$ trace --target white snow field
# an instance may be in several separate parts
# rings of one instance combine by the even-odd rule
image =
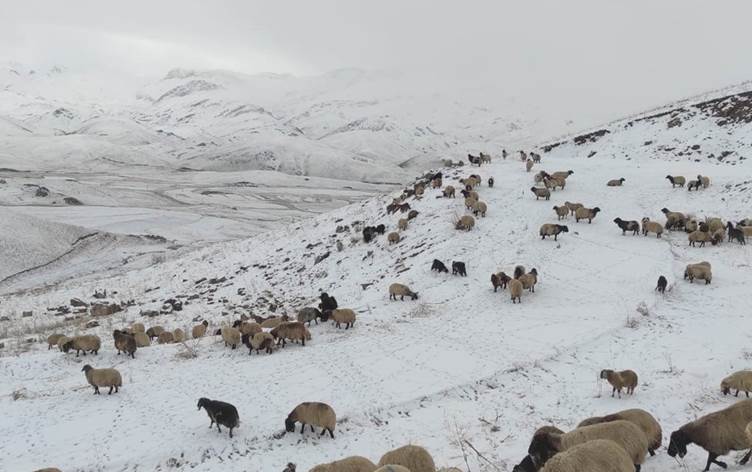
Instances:
[[[445,186],[475,172],[484,178],[478,193],[490,210],[469,233],[453,229],[453,219],[466,213],[462,198],[444,199],[437,189],[407,203],[420,212],[396,244],[388,245],[385,235],[367,245],[351,227],[356,220],[395,231],[402,214],[386,215],[385,206],[400,192],[370,198],[245,239],[223,242],[107,276],[81,274],[1,296],[0,306],[8,321],[0,321],[0,438],[0,470],[23,471],[53,465],[65,471],[280,471],[291,461],[300,470],[355,454],[377,461],[385,451],[409,443],[426,446],[438,464],[474,471],[508,471],[524,457],[533,430],[551,422],[566,431],[586,417],[636,407],[647,409],[662,423],[665,447],[670,433],[691,419],[732,404],[737,399],[720,395],[719,381],[733,371],[749,367],[751,357],[748,296],[752,283],[751,248],[734,243],[689,248],[685,232],[667,232],[663,238],[622,235],[613,218],[664,220],[661,208],[735,221],[750,217],[750,171],[747,161],[750,126],[740,111],[731,122],[718,123],[746,97],[742,94],[711,109],[682,105],[686,110],[632,123],[614,122],[600,139],[573,138],[549,150],[533,171],[574,170],[564,190],[554,191],[550,201],[536,201],[530,189],[534,177],[514,155],[479,168],[443,169]],[[186,358],[182,345],[155,345],[137,350],[134,360],[115,353],[111,330],[136,322],[186,330],[206,318],[212,332],[245,314],[287,314],[314,303],[322,290],[359,314],[353,329],[336,329],[331,322],[311,325],[312,341],[257,356],[225,347],[217,335],[190,342],[198,357]],[[326,401],[339,416],[334,439],[313,434],[283,433],[286,414],[303,401]],[[121,312],[97,319],[98,327],[84,328],[90,317],[58,316],[46,308],[67,305],[74,296],[90,302],[97,289],[107,289],[113,302],[134,301]],[[517,263],[539,271],[536,293],[523,293],[521,304],[511,304],[508,292],[493,293],[489,275],[502,269],[510,274]],[[564,220],[570,230],[557,241],[539,239],[540,224],[557,222],[552,207],[568,200],[603,210],[592,223]],[[242,422],[233,439],[210,428],[206,413],[195,409],[199,396],[236,404]],[[54,332],[99,334],[104,344],[98,356],[77,356],[47,349],[45,338]],[[643,472],[702,470],[707,454],[692,445],[682,463],[668,457],[664,447],[643,465]],[[95,367],[116,367],[124,377],[119,394],[95,396],[80,369],[88,362]],[[641,378],[635,395],[612,399],[609,387],[596,379],[601,368],[634,369]],[[670,188],[664,175],[709,176],[713,185],[697,192]],[[682,280],[686,263],[711,261],[714,277],[710,285]],[[468,277],[430,272],[432,259],[466,262]],[[399,280],[420,293],[417,301],[388,301],[387,286]],[[147,318],[141,312],[160,309],[168,298],[183,300],[183,309]],[[670,280],[665,297],[653,291],[660,273]],[[624,187],[606,187],[606,180],[625,177]],[[77,234],[60,231],[62,243]],[[729,470],[740,470],[731,456]],[[679,115],[681,124],[667,125]]]

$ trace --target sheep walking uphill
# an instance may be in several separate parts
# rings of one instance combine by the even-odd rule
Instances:
[[[220,425],[229,428],[229,437],[233,438],[232,430],[238,427],[240,422],[238,412],[235,406],[225,402],[210,399],[201,397],[198,401],[198,410],[204,408],[211,421],[209,429],[216,423],[218,431],[221,433]]]
[[[440,273],[448,273],[448,270],[444,263],[437,259],[434,259],[431,267],[431,271],[436,271]]]

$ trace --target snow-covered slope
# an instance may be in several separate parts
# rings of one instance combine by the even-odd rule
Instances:
[[[436,189],[409,204],[419,212],[397,244],[389,245],[383,235],[370,245],[360,241],[355,222],[384,223],[393,232],[401,215],[385,215],[390,196],[372,198],[250,239],[218,244],[180,258],[108,279],[81,277],[34,296],[6,296],[0,301],[10,317],[5,351],[29,350],[0,362],[0,432],[7,440],[0,444],[0,470],[25,470],[53,464],[64,470],[280,470],[290,461],[303,472],[315,464],[357,454],[376,461],[384,451],[410,442],[426,446],[440,465],[463,465],[463,447],[471,470],[508,470],[524,456],[531,433],[540,425],[552,422],[568,430],[585,417],[637,406],[655,413],[666,435],[690,419],[736,401],[721,395],[717,383],[729,372],[749,366],[746,292],[752,283],[749,248],[734,243],[692,249],[681,231],[663,237],[623,236],[612,218],[662,220],[661,207],[735,221],[749,215],[743,160],[732,166],[708,159],[677,162],[637,153],[605,159],[560,151],[558,147],[535,170],[574,170],[565,190],[554,192],[551,201],[536,201],[529,189],[533,178],[517,160],[496,160],[486,167],[445,172],[445,184],[458,185],[457,179],[475,171],[484,178],[479,193],[490,209],[469,233],[454,230],[452,220],[465,212],[462,199],[444,199]],[[182,359],[180,345],[156,345],[139,350],[131,361],[114,354],[110,330],[136,321],[186,330],[205,317],[212,330],[243,315],[295,314],[296,309],[313,303],[320,290],[335,295],[341,306],[356,309],[359,318],[352,330],[338,330],[330,323],[310,326],[313,339],[305,347],[293,344],[270,355],[248,356],[245,349],[230,350],[215,335],[194,343],[199,357]],[[59,321],[42,307],[66,304],[72,296],[87,299],[104,287],[136,302],[122,313],[99,319],[99,328],[83,329],[86,318],[74,319],[34,336],[42,338],[53,331],[100,334],[105,345],[99,355],[77,358],[24,341],[29,324],[39,327]],[[285,416],[302,401],[326,401],[339,415],[335,439],[282,433]],[[557,241],[539,239],[538,226],[557,221],[551,207],[568,199],[603,209],[593,223],[565,221],[570,231]],[[535,293],[524,293],[521,304],[512,304],[507,292],[494,293],[488,278],[493,271],[512,271],[515,263],[539,270],[540,278]],[[240,409],[241,425],[234,440],[209,429],[206,415],[194,408],[201,396],[232,402]],[[94,397],[80,370],[86,362],[98,367],[115,366],[123,373],[124,386],[118,395]],[[641,378],[635,396],[612,399],[596,376],[602,368],[635,369]],[[710,175],[713,185],[700,193],[670,188],[665,174]],[[712,285],[691,284],[681,278],[686,263],[710,260],[714,275]],[[387,286],[396,281],[408,284],[421,295],[417,301],[388,301]],[[430,272],[432,259],[466,262],[468,277]],[[679,471],[684,469],[662,451],[643,466],[644,471]],[[147,319],[141,310],[159,309],[167,299],[184,300],[183,309]],[[693,447],[684,462],[692,470],[705,464],[705,454]],[[623,136],[622,149],[635,149],[638,143],[627,131],[612,132],[612,140]],[[653,291],[659,273],[670,279],[666,297]],[[606,180],[625,176],[625,187],[605,187]],[[32,320],[19,318],[23,310],[35,310]],[[470,450],[466,439],[493,467]],[[493,189],[484,183],[495,176]]]

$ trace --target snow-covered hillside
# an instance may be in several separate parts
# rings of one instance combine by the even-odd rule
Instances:
[[[574,170],[564,190],[554,192],[550,201],[537,201],[529,189],[534,180],[517,159],[496,159],[487,167],[445,171],[444,185],[475,172],[484,178],[478,193],[490,210],[469,233],[453,229],[453,219],[466,213],[462,199],[441,199],[438,190],[428,190],[421,200],[407,200],[419,212],[397,244],[389,245],[384,235],[371,244],[362,243],[355,222],[384,223],[393,232],[401,215],[386,215],[391,196],[375,197],[248,239],[216,244],[188,255],[110,278],[80,277],[39,293],[5,296],[0,305],[10,320],[0,325],[7,334],[0,374],[0,434],[7,439],[0,446],[0,470],[25,470],[52,464],[64,470],[282,470],[287,462],[295,462],[300,470],[357,453],[376,461],[384,451],[408,443],[425,445],[440,465],[473,470],[508,470],[524,456],[532,431],[548,422],[569,430],[585,417],[637,406],[652,412],[664,427],[664,446],[670,432],[698,415],[727,406],[737,399],[722,396],[717,385],[726,374],[749,366],[746,292],[752,283],[750,247],[733,244],[692,248],[683,232],[669,232],[662,238],[622,235],[612,218],[663,220],[662,208],[737,221],[749,215],[747,161],[675,160],[637,151],[645,140],[666,140],[660,122],[644,121],[651,125],[648,139],[616,126],[607,139],[586,145],[598,153],[590,159],[573,144],[555,147],[534,170]],[[181,345],[156,345],[138,350],[135,360],[114,354],[110,331],[134,322],[186,329],[206,318],[211,331],[244,315],[295,314],[297,309],[315,303],[320,290],[335,295],[341,305],[358,311],[354,329],[338,330],[330,322],[311,326],[312,341],[258,356],[224,347],[220,337],[210,336],[195,343],[198,358],[185,359]],[[283,433],[286,414],[302,401],[325,401],[339,415],[335,439]],[[118,292],[113,301],[134,303],[115,315],[98,319],[99,327],[83,328],[89,317],[56,316],[45,308],[68,304],[73,296],[89,301],[98,288]],[[540,278],[535,293],[523,293],[521,304],[511,304],[508,292],[494,293],[488,278],[493,271],[511,272],[517,263],[536,268]],[[603,209],[592,224],[566,219],[570,231],[557,241],[539,239],[538,227],[557,221],[552,207],[568,200]],[[26,339],[42,340],[52,332],[100,334],[104,342],[100,355],[75,358]],[[233,440],[209,429],[206,415],[194,407],[201,396],[232,402],[240,410],[241,426]],[[86,362],[98,367],[115,366],[124,374],[121,393],[94,397],[80,369]],[[614,399],[596,377],[603,368],[636,369],[641,381],[634,396]],[[671,188],[664,175],[710,175],[712,187],[698,192]],[[683,281],[684,265],[703,260],[712,262],[714,279],[710,285]],[[685,469],[662,450],[644,464],[642,471],[679,471]],[[432,259],[466,262],[468,277],[430,272]],[[417,301],[388,301],[387,286],[396,281],[407,284],[421,295]],[[698,471],[705,462],[704,452],[691,446],[685,466]],[[670,279],[665,297],[653,291],[659,273]],[[607,179],[626,177],[624,187],[606,187]],[[727,131],[741,133],[747,123],[736,123]],[[182,311],[173,310],[175,299],[183,302]],[[494,465],[479,458],[465,440]],[[695,142],[688,130],[682,140]]]

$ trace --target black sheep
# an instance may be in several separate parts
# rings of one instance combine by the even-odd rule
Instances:
[[[448,273],[448,270],[444,263],[437,259],[434,259],[431,268],[432,271],[436,271],[440,273]]]
[[[463,262],[457,261],[453,261],[452,264],[452,274],[454,275],[467,276],[465,263]]]
[[[727,222],[728,236],[728,241],[731,242],[735,238],[740,244],[745,245],[746,243],[744,233],[742,229],[734,228],[731,222]]]
[[[203,407],[207,413],[211,421],[210,428],[216,423],[219,432],[221,432],[220,425],[229,428],[229,435],[231,439],[233,436],[232,429],[238,427],[239,423],[239,417],[237,409],[232,405],[226,402],[211,400],[207,398],[200,398],[198,401],[198,411]]]
[[[657,285],[655,290],[662,294],[665,293],[665,290],[667,286],[667,279],[662,275],[660,275],[657,282]]]
[[[319,309],[323,312],[331,311],[332,310],[337,309],[338,305],[336,300],[333,296],[329,296],[326,292],[322,292],[320,296],[321,303],[319,305]]]
[[[377,233],[376,228],[371,226],[367,226],[362,230],[363,238],[364,242],[369,243],[374,239]]]
[[[494,186],[494,182],[495,182],[493,177],[489,177],[488,180],[488,187],[491,188]]]
[[[640,226],[638,222],[633,220],[631,221],[625,221],[618,217],[613,220],[619,227],[623,231],[623,235],[625,235],[627,231],[632,231],[633,235],[637,235],[640,229]]]

